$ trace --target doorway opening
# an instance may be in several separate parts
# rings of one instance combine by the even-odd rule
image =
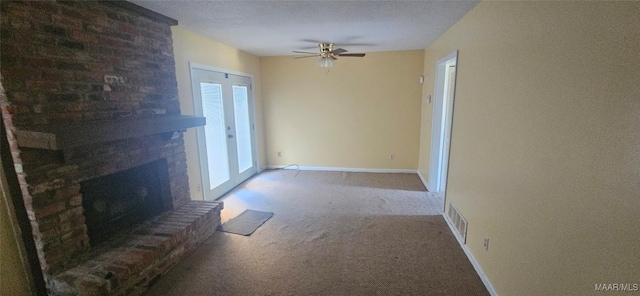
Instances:
[[[445,192],[446,190],[449,162],[449,155],[451,143],[451,137],[456,80],[457,55],[457,50],[436,62],[436,69],[434,93],[433,118],[432,126],[430,156],[429,183],[429,190],[432,192]]]
[[[257,172],[257,163],[254,115],[254,103],[252,81],[252,75],[191,63],[191,73],[195,115],[206,117],[206,125],[197,129],[197,137],[203,188],[205,200],[215,200],[253,175]]]

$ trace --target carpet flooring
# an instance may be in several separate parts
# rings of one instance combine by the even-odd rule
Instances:
[[[246,209],[274,212],[274,216],[248,237],[217,231],[188,257],[160,279],[145,295],[485,295],[489,294],[440,214],[443,206],[443,196],[427,192],[416,174],[401,174],[273,170],[263,172],[247,181],[221,199],[225,205],[222,215],[223,222],[238,215]]]

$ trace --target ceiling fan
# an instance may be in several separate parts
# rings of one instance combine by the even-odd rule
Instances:
[[[307,54],[306,56],[302,56],[296,57],[294,59],[314,57],[318,57],[318,65],[321,67],[333,67],[338,57],[364,57],[366,53],[347,53],[347,49],[339,48],[334,49],[334,44],[330,43],[320,43],[319,48],[320,52],[318,53],[299,51],[293,51],[294,53],[303,54]]]

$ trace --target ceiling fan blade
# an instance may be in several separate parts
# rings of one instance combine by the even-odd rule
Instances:
[[[338,48],[333,50],[333,54],[338,55],[342,54],[343,53],[347,52],[348,51],[342,48]]]
[[[311,55],[307,56],[302,56],[294,57],[294,59],[308,58],[312,57],[316,57],[319,55]]]
[[[293,53],[309,54],[313,54],[314,55],[318,54],[317,52],[313,52],[297,51],[293,51]]]
[[[344,54],[340,54],[337,56],[342,57],[364,57],[365,55],[365,53],[346,53]]]
[[[337,57],[333,55],[330,56],[332,60],[337,60]]]

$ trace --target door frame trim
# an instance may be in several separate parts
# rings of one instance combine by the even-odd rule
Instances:
[[[189,61],[190,76],[193,69],[207,70],[210,71],[226,73],[234,75],[249,77],[251,78],[253,84],[254,76],[254,75],[250,73],[248,73],[237,71],[207,65],[193,62]]]
[[[436,147],[435,143],[442,145],[443,137],[443,132],[451,134],[453,129],[453,111],[455,99],[455,89],[457,88],[457,78],[458,50],[456,50],[437,61],[435,66],[434,103],[432,118],[430,154],[429,177],[429,192],[441,191],[440,184],[442,183],[440,179],[444,178],[446,184],[448,184],[448,177],[449,169],[448,165],[446,175],[438,177],[440,173],[441,162],[450,162],[450,154],[451,144],[449,147],[449,151],[447,159],[442,159],[444,154],[440,147]],[[443,131],[441,130],[445,128],[442,123],[443,118],[447,110],[437,110],[437,99],[446,100],[444,90],[448,87],[444,84],[446,80],[446,74],[443,70],[446,66],[447,62],[451,60],[455,60],[456,68],[456,73],[454,78],[456,81],[456,85],[454,86],[451,110],[451,118],[447,118],[451,123],[450,130]],[[437,163],[434,163],[434,153],[438,155]],[[440,128],[441,132],[434,132],[437,125]],[[444,103],[442,102],[438,105],[443,109]],[[445,201],[446,199],[446,190],[447,186],[445,184]],[[440,112],[439,116],[436,112]]]

